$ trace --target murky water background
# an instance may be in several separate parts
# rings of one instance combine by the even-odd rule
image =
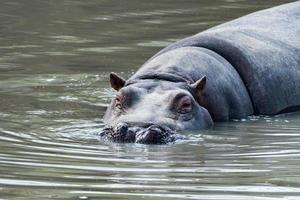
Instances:
[[[92,0],[88,1],[70,0],[51,1],[27,0],[1,0],[0,5],[0,199],[137,199],[165,199],[256,200],[275,200],[279,199],[296,200],[300,199],[300,115],[251,117],[243,120],[217,124],[212,130],[190,134],[190,139],[170,145],[158,146],[131,144],[112,144],[99,141],[95,134],[103,126],[102,116],[114,93],[110,88],[107,80],[109,72],[114,71],[128,77],[148,58],[160,49],[172,42],[213,26],[254,11],[283,3],[289,1],[277,0],[260,1],[228,0],[207,1],[191,0],[154,1],[138,0],[123,1],[111,0]]]

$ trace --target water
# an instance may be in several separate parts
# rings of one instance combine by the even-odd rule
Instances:
[[[149,57],[168,44],[216,25],[254,11],[287,2],[282,0],[254,1],[232,0],[203,1],[195,0],[150,1],[142,0],[119,1],[95,0],[85,1],[73,0],[49,1],[29,0],[1,0],[0,5],[0,199],[7,199],[128,199],[158,199],[263,200],[275,200],[280,199],[295,200],[300,198],[300,114],[271,117],[266,116],[254,117],[231,122],[218,124],[211,130],[192,134],[188,139],[175,144],[159,146],[132,144],[113,144],[100,141],[95,134],[103,125],[102,116],[114,93],[109,87],[108,78],[109,72],[114,71],[128,77]]]

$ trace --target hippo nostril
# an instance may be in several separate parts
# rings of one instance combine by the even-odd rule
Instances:
[[[111,128],[106,127],[106,128],[103,129],[99,134],[99,136],[104,137],[108,135],[109,133],[110,135],[112,131]]]
[[[155,133],[160,134],[164,131],[163,130],[160,126],[156,125],[150,125],[152,126],[148,127],[149,132],[155,134]]]
[[[119,123],[115,128],[114,126],[113,132],[121,134],[125,134],[128,130],[128,125],[125,123]]]
[[[136,133],[135,143],[152,144],[166,144],[166,143],[174,141],[174,139],[173,132],[168,131],[168,129],[166,128],[164,128],[158,125],[152,124],[154,125],[152,125],[145,129],[142,129]]]
[[[134,142],[135,138],[135,134],[133,134],[131,130],[130,132],[129,129],[128,124],[124,123],[120,123],[113,127],[108,127],[104,128],[100,134],[100,136],[107,139],[111,141],[118,142]]]

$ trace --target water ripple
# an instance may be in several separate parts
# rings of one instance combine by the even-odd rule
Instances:
[[[50,1],[22,1],[2,0],[0,8],[0,147],[0,199],[104,199],[117,200],[140,199],[163,199],[260,200],[298,200],[300,195],[300,119],[299,114],[271,116],[255,116],[223,123],[218,123],[210,130],[198,132],[182,132],[185,139],[166,145],[119,144],[99,140],[97,134],[104,125],[102,118],[106,108],[116,93],[109,86],[109,73],[114,70],[127,78],[146,60],[164,46],[205,29],[259,9],[270,7],[285,1],[231,0],[203,1],[184,1],[180,0],[166,1],[86,1],[72,0]]]

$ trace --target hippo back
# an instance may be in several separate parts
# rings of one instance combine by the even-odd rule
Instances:
[[[182,47],[192,46],[205,48],[211,50],[225,58],[237,71],[241,77],[249,93],[256,114],[275,114],[290,111],[294,111],[299,110],[300,106],[300,1],[257,12],[215,27],[183,40],[177,42],[165,48],[151,58],[151,60],[159,55],[171,50]]]

